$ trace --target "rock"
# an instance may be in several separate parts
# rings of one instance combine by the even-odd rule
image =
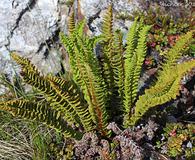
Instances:
[[[173,116],[172,115],[168,115],[167,118],[167,123],[177,123],[177,119]]]
[[[22,14],[26,8],[27,4],[30,5],[29,0],[22,0],[14,1],[1,0],[0,3],[0,33],[1,31],[0,40],[0,46],[7,45],[9,42],[9,37],[12,32],[18,24],[18,21],[22,15]]]
[[[6,74],[9,77],[13,75],[17,72],[19,72],[19,68],[15,65],[14,64],[9,55],[9,51],[5,48],[7,47],[4,47],[0,48],[0,78],[2,73]],[[1,82],[0,85],[0,94],[5,93],[6,89],[5,86],[1,85]]]
[[[193,147],[191,142],[189,141],[187,144],[188,149],[189,148],[192,148]]]
[[[25,14],[24,13],[18,25],[19,25],[14,31],[13,35],[11,35],[10,39],[9,50],[13,51],[14,50],[25,53],[37,53],[41,48],[41,44],[47,43],[46,41],[52,37],[55,33],[57,29],[58,25],[57,23],[59,16],[58,10],[57,1],[47,0],[38,0],[34,7],[32,9],[30,8],[29,7]],[[20,44],[18,45],[15,44]]]
[[[33,57],[32,60],[32,61],[37,67],[42,74],[49,73],[55,74],[59,72],[61,69],[61,62],[60,64],[61,58],[61,53],[59,52],[54,48],[49,50],[51,51],[50,52],[47,57],[48,58],[42,59],[42,55],[38,55]]]
[[[109,0],[95,0],[97,1],[91,0],[79,0],[82,14],[87,18],[91,18],[90,17],[95,15],[96,14],[100,11],[107,9],[107,8],[111,3],[111,1]],[[130,0],[114,0],[112,1],[115,14],[116,13],[121,12],[125,12],[129,14],[132,13],[135,9],[139,8],[139,1],[134,0],[128,1]]]
[[[8,62],[4,57],[10,59],[9,52],[16,51],[22,56],[29,58],[42,72],[46,73],[51,72],[56,73],[60,71],[60,62],[59,58],[54,58],[50,59],[50,57],[54,57],[56,53],[54,44],[55,39],[58,35],[59,29],[60,15],[60,11],[59,7],[58,0],[9,0],[11,1],[4,0],[0,0],[0,33],[1,31],[0,40],[0,51],[1,65],[0,69],[5,68],[4,72],[12,73],[10,66],[7,68]],[[52,66],[57,63],[56,67]],[[49,69],[45,68],[51,66]]]
[[[80,4],[81,12],[88,21],[89,28],[92,32],[93,34],[98,35],[101,33],[101,26],[103,19],[104,16],[106,12],[106,10],[111,3],[110,0],[95,0],[97,1],[91,0],[79,0]],[[113,0],[113,8],[114,16],[116,16],[116,14],[126,13],[130,14],[132,13],[140,7],[139,1],[134,0],[128,1],[130,0]],[[116,28],[120,28],[126,35],[127,30],[132,23],[128,20],[115,19],[114,22],[114,27]]]

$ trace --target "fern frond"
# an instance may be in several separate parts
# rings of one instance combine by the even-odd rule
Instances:
[[[87,36],[85,37],[87,46],[90,51],[91,49],[91,52],[94,52],[95,49],[94,48],[96,47],[97,43],[101,43],[102,40],[103,42],[103,36],[101,35],[97,36],[88,38]]]
[[[125,71],[126,69],[127,67],[128,69],[128,62],[131,62],[131,58],[132,58],[134,54],[134,50],[136,49],[138,34],[138,26],[137,19],[135,19],[135,20],[131,26],[127,35],[127,39],[125,40],[127,40],[126,45],[127,43],[125,54]]]
[[[54,88],[51,86],[49,81],[42,76],[37,76],[32,72],[26,71],[26,72],[22,74],[23,78],[23,80],[27,83],[31,85],[37,89],[43,92],[44,95],[48,102],[49,100],[50,102],[52,107],[59,111],[64,112],[67,117],[63,117],[66,118],[68,122],[73,123],[80,124],[80,120],[79,120],[78,116],[73,108],[67,101],[63,99],[63,97],[58,96],[58,95]]]
[[[164,54],[162,55],[165,55],[166,63],[163,63],[161,67],[163,70],[168,69],[176,64],[178,59],[181,58],[182,54],[190,44],[192,42],[193,38],[194,31],[189,31],[189,32],[181,36],[180,36],[179,40],[175,43],[175,45]]]
[[[190,60],[192,61],[185,62],[181,64],[177,64],[177,65],[168,70],[165,70],[166,74],[163,74],[163,78],[162,76],[158,82],[158,79],[156,84],[157,85],[155,85],[149,89],[146,90],[144,95],[140,96],[138,101],[136,103],[135,111],[131,118],[130,117],[130,122],[129,124],[133,125],[151,108],[155,106],[163,104],[166,102],[176,98],[179,94],[180,86],[180,82],[185,73],[189,72],[191,69],[195,67],[195,60]]]
[[[78,37],[74,37],[75,41],[73,42],[69,37],[70,42],[73,46],[72,50],[69,51],[74,53],[74,57],[70,57],[70,62],[75,62],[70,64],[73,69],[73,77],[76,83],[81,87],[84,94],[85,98],[89,104],[89,110],[92,116],[94,123],[95,121],[95,113],[93,111],[93,104],[91,103],[90,92],[87,87],[87,80],[88,78],[86,72],[85,74],[86,70],[84,63],[85,63],[84,59],[85,57],[85,53],[83,53],[82,45],[77,44]],[[76,36],[76,35],[77,34],[73,35]]]
[[[107,88],[108,89],[110,98],[112,97],[112,93],[114,88],[114,76],[113,67],[111,61],[111,60],[113,57],[114,53],[113,48],[114,50],[113,45],[114,34],[113,29],[113,14],[112,5],[110,5],[103,19],[102,30],[102,35],[103,39],[102,44],[103,54],[101,58],[102,72],[103,77],[105,82],[106,82]]]
[[[126,70],[125,77],[125,88],[124,93],[125,91],[124,103],[125,113],[126,111],[125,119],[127,119],[123,121],[128,124],[128,118],[126,118],[130,116],[131,107],[132,108],[135,102],[138,91],[138,83],[141,73],[142,66],[147,52],[147,48],[146,44],[147,34],[150,28],[150,26],[144,26],[140,32],[139,31],[139,36],[136,49],[135,48],[134,53],[128,53],[126,54],[130,54],[126,57],[125,64],[125,72]],[[129,46],[128,45],[129,49],[127,49],[131,52],[133,51],[133,46],[135,42],[132,41],[136,41],[132,39],[128,39],[132,42],[128,42],[131,47]],[[135,32],[136,32],[135,25],[134,25],[132,30]],[[134,37],[136,36],[135,34]]]
[[[13,52],[10,54],[13,59],[17,62],[17,64],[21,65],[21,67],[26,68],[26,70],[34,72],[34,75],[35,73],[38,77],[40,74],[40,73],[34,65],[26,58],[21,57],[17,54]]]
[[[68,126],[67,122],[63,119],[63,116],[61,112],[54,110],[46,103],[29,101],[25,100],[21,99],[23,100],[14,100],[1,103],[0,104],[0,109],[11,112],[14,115],[19,116],[23,118],[26,118],[31,120],[35,120],[39,122],[42,122],[48,125],[49,127],[54,128],[58,131],[62,133],[67,137],[72,137],[77,139],[81,139],[82,135],[83,134],[79,132],[74,130],[74,129],[69,126]]]
[[[138,83],[141,73],[142,66],[147,52],[147,48],[146,44],[148,31],[150,30],[151,26],[144,26],[142,30],[139,33],[139,37],[137,47],[135,51],[136,56],[135,56],[137,60],[136,63],[137,64],[133,67],[135,68],[133,72],[133,74],[131,78],[132,80],[130,84],[131,91],[130,91],[132,102],[133,104],[135,100],[138,92]]]
[[[78,81],[78,77],[77,79],[78,74],[77,71],[78,71],[76,67],[75,57],[74,44],[74,43],[68,36],[64,35],[65,34],[61,32],[60,35],[60,39],[66,50],[69,56],[70,65],[71,69],[70,67],[70,73],[72,73],[73,79],[76,81]]]
[[[68,21],[68,30],[69,34],[72,34],[74,32],[75,28],[75,15],[73,11],[72,11]]]
[[[82,86],[82,83],[80,77],[79,79],[80,75],[78,65],[76,62],[76,59],[82,59],[86,57],[84,56],[96,55],[92,54],[91,55],[94,46],[90,46],[93,48],[88,47],[88,49],[87,51],[86,48],[84,53],[83,50],[84,47],[82,46],[84,42],[83,43],[84,36],[83,32],[84,24],[85,21],[82,21],[76,26],[74,31],[71,36],[67,36],[62,33],[60,33],[60,37],[61,41],[65,47],[67,51],[69,56],[70,62],[71,71],[73,75],[73,79],[81,86]],[[90,54],[88,54],[90,50],[91,50]],[[87,52],[85,55],[86,50]],[[79,43],[80,42],[82,43]]]
[[[105,131],[108,124],[108,115],[106,109],[106,102],[107,102],[104,95],[104,90],[102,88],[101,83],[102,83],[98,77],[94,75],[89,66],[86,66],[88,78],[89,78],[88,82],[88,87],[90,92],[91,100],[93,107],[93,109],[95,113],[96,118],[96,122],[98,129],[104,136],[107,135],[106,131]]]
[[[81,37],[84,36],[84,29],[86,22],[85,18],[84,20],[83,20],[79,22],[78,23],[75,28],[74,33],[75,34],[74,36],[76,39],[76,35],[77,36]]]
[[[75,84],[73,80],[64,79],[57,77],[49,76],[48,78],[52,87],[56,92],[61,97],[69,103],[73,107],[80,119],[86,131],[89,131],[93,129],[93,125],[92,121],[91,116],[88,109],[88,105],[85,101],[83,96],[76,84]]]
[[[134,67],[137,61],[137,56],[135,51],[137,43],[137,39],[138,29],[137,30],[138,26],[137,21],[136,19],[129,30],[127,37],[127,45],[125,53],[124,68],[125,72],[124,87],[124,96],[123,103],[125,110],[126,113],[129,113],[130,111],[130,106],[131,108],[133,103],[132,101],[130,92],[131,88],[130,88],[134,70],[135,69]]]
[[[113,68],[115,82],[118,87],[118,90],[121,100],[123,100],[124,90],[124,83],[125,77],[124,66],[123,49],[123,41],[122,37],[123,37],[122,33],[118,30],[117,30],[114,35],[114,55],[112,59],[111,60],[111,61]]]
[[[113,7],[111,4],[108,8],[106,13],[104,17],[103,17],[102,32],[103,35],[106,40],[105,41],[112,39],[113,35]]]
[[[101,73],[103,78],[105,82],[108,93],[107,99],[109,104],[108,109],[109,110],[114,114],[115,114],[119,113],[122,109],[121,105],[122,107],[121,99],[123,99],[123,93],[124,73],[124,69],[123,54],[122,33],[119,31],[114,31],[113,26],[113,12],[112,5],[110,5],[103,19],[102,31],[102,35],[103,39],[101,44],[103,53],[100,55]],[[115,106],[114,108],[112,107]]]

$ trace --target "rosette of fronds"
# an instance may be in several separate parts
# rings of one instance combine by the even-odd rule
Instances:
[[[34,65],[27,59],[20,56],[14,53],[11,54],[12,58],[20,65],[22,69],[21,74],[25,82],[42,92],[45,98],[43,99],[26,100],[21,98],[0,103],[0,109],[9,111],[15,115],[34,120],[41,121],[63,133],[67,137],[72,137],[78,139],[82,138],[83,132],[97,131],[103,137],[110,135],[106,125],[122,112],[123,120],[123,127],[127,128],[132,125],[135,125],[150,108],[163,104],[175,98],[179,95],[180,85],[180,81],[183,76],[195,66],[195,59],[178,65],[177,61],[182,55],[182,53],[191,42],[193,38],[193,31],[181,36],[175,46],[165,53],[165,60],[161,65],[156,77],[156,79],[151,88],[145,90],[144,94],[138,97],[138,84],[142,70],[142,66],[147,52],[146,42],[148,33],[150,26],[145,25],[137,19],[135,21],[129,30],[126,41],[126,47],[123,46],[123,34],[118,30],[114,30],[113,25],[113,19],[112,6],[110,6],[104,18],[102,29],[102,35],[95,37],[88,36],[84,31],[85,21],[76,23],[74,19],[74,14],[71,15],[69,26],[69,35],[60,34],[61,41],[65,48],[69,56],[70,62],[70,74],[64,78],[50,75],[45,76],[41,75]],[[94,52],[97,42],[101,47],[102,54],[98,58]]]

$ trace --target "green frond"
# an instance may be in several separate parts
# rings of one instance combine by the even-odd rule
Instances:
[[[88,109],[88,104],[85,102],[83,94],[80,91],[78,87],[74,82],[73,80],[63,79],[58,77],[50,76],[48,78],[52,87],[60,97],[61,97],[66,101],[73,107],[80,119],[86,131],[89,131],[93,129],[93,125],[92,121],[91,116]]]
[[[127,39],[125,40],[127,40],[126,44],[127,44],[125,53],[125,70],[127,70],[126,68],[128,68],[128,62],[131,62],[131,58],[132,58],[134,54],[134,50],[136,49],[138,34],[138,24],[137,19],[136,19],[131,26],[127,35]]]
[[[181,36],[180,36],[179,40],[175,43],[175,45],[164,54],[162,55],[165,55],[166,63],[162,64],[161,68],[164,69],[162,70],[168,69],[176,64],[178,59],[181,58],[182,54],[190,44],[192,42],[193,38],[194,31],[189,31],[189,32]]]
[[[75,54],[74,59],[75,62],[74,67],[76,72],[73,72],[73,77],[76,83],[81,87],[82,91],[84,94],[84,96],[87,101],[89,105],[89,110],[92,116],[93,121],[96,122],[95,118],[95,114],[93,109],[93,105],[91,101],[91,94],[88,88],[88,77],[86,71],[86,60],[84,60],[85,58],[83,51],[82,46],[76,43],[76,44],[73,49]],[[70,60],[71,62],[71,57]]]
[[[74,56],[75,58],[74,43],[71,39],[72,38],[70,38],[63,33],[61,31],[60,35],[60,39],[66,50],[69,56],[70,65],[71,69],[70,67],[70,73],[72,73],[73,77],[74,80],[77,81],[76,74],[77,76],[77,71],[75,59]]]
[[[39,77],[40,74],[36,67],[26,58],[21,57],[17,54],[13,52],[12,51],[11,56],[17,63],[18,64],[22,66],[20,67],[26,68],[26,70],[34,72],[34,74],[38,75]]]
[[[107,123],[108,117],[108,115],[106,109],[106,102],[104,90],[102,87],[102,82],[99,80],[102,80],[95,75],[94,75],[89,66],[90,65],[86,65],[86,72],[88,76],[88,85],[87,87],[90,93],[90,100],[93,106],[93,109],[95,114],[97,127],[103,135],[107,135],[106,131],[105,130],[107,126],[108,122]]]
[[[79,69],[79,65],[80,61],[89,63],[89,64],[98,66],[97,65],[98,62],[95,56],[94,51],[94,47],[96,42],[102,38],[95,38],[91,39],[91,40],[83,35],[78,36],[80,35],[79,34],[77,30],[80,30],[80,27],[75,27],[78,29],[69,37],[67,36],[62,33],[60,34],[61,40],[67,51],[69,55],[71,71],[73,75],[73,79],[81,86],[83,85],[82,81],[80,77]],[[91,45],[88,45],[89,44]]]
[[[80,52],[76,54],[78,54],[78,58],[82,59],[83,62],[87,63],[91,66],[96,65],[96,68],[100,67],[98,66],[98,62],[95,54],[94,53],[94,45],[92,46],[87,46],[89,42],[90,44],[90,39],[84,36],[83,37],[77,36],[76,37],[77,40],[75,46],[77,47],[76,50],[77,51],[78,51]],[[80,57],[81,56],[83,57]]]
[[[108,8],[106,13],[104,17],[103,17],[102,32],[103,35],[105,39],[105,41],[110,41],[108,40],[112,39],[113,35],[113,7],[111,4]]]
[[[145,59],[146,54],[147,52],[147,48],[146,44],[148,31],[149,31],[151,27],[149,26],[144,26],[142,30],[139,33],[139,37],[137,47],[135,51],[136,56],[135,56],[137,61],[136,62],[135,66],[134,67],[133,76],[131,78],[132,80],[130,84],[131,90],[130,92],[132,100],[132,102],[133,104],[135,100],[138,92],[138,83],[141,73],[142,66]]]
[[[75,44],[77,43],[76,34],[74,34],[69,37],[65,35],[62,33],[61,32],[60,37],[61,41],[63,44],[69,56],[70,66],[70,72],[75,82],[80,86],[84,85],[83,84],[81,77],[80,79],[81,75],[82,74],[80,74],[78,66],[77,61],[80,61],[76,59],[79,59],[75,57],[79,57],[78,56],[76,52],[76,48],[78,45],[76,46]],[[78,53],[80,54],[79,51]]]
[[[70,17],[69,15],[68,26],[68,30],[69,34],[72,34],[74,32],[75,28],[75,16],[74,12],[71,12]]]
[[[146,90],[144,95],[140,96],[138,101],[136,103],[135,111],[131,118],[130,119],[130,125],[134,125],[149,109],[155,106],[163,104],[171,100],[176,98],[179,94],[180,86],[180,82],[183,76],[193,68],[195,67],[195,60],[190,60],[192,61],[185,62],[181,64],[177,64],[177,65],[168,70],[165,70],[166,74],[163,74],[163,75],[157,82],[154,86],[149,89]]]
[[[124,106],[126,114],[125,117],[126,120],[124,120],[125,123],[129,123],[128,122],[128,118],[126,118],[130,116],[131,109],[133,106],[135,102],[138,91],[138,83],[141,73],[142,66],[147,52],[147,48],[146,44],[147,34],[150,28],[150,26],[144,26],[139,32],[139,36],[136,48],[134,51],[134,53],[126,53],[130,55],[126,57],[125,62],[125,84],[124,91],[125,95],[124,100]],[[127,43],[132,46],[130,47],[133,48],[133,41],[135,40],[128,39],[132,41]],[[132,29],[134,30],[135,33],[136,31],[136,29]],[[135,23],[133,27],[135,28]],[[128,48],[129,52],[130,51],[134,49],[129,50]],[[132,32],[131,29],[130,32]],[[135,34],[134,37],[136,36]]]
[[[127,44],[125,53],[124,58],[125,56],[124,63],[124,69],[125,73],[124,84],[124,94],[123,103],[126,114],[130,112],[130,108],[131,108],[133,104],[132,97],[131,98],[132,93],[130,93],[131,88],[130,88],[132,80],[135,67],[137,60],[137,56],[135,50],[137,45],[138,33],[138,28],[137,19],[136,19],[130,28],[128,33],[127,36],[127,40],[126,44]]]
[[[84,29],[86,22],[85,18],[84,20],[83,20],[79,22],[78,23],[76,26],[73,34],[76,34],[74,36],[76,37],[77,36],[81,37],[84,36]]]
[[[91,37],[90,38],[86,36],[86,38],[85,36],[87,46],[90,51],[91,49],[91,52],[94,52],[94,48],[96,47],[97,43],[101,43],[103,40],[103,36],[101,35],[97,36]]]
[[[113,72],[110,60],[108,56],[104,54],[104,56],[100,58],[101,68],[102,77],[104,78],[105,83],[107,87],[109,97],[113,96],[112,95],[112,92],[114,88],[114,72]],[[104,49],[104,53],[106,53],[105,48]]]
[[[112,5],[110,5],[103,19],[102,30],[102,35],[103,39],[102,44],[103,55],[101,57],[102,73],[105,83],[106,81],[107,88],[109,91],[110,99],[112,95],[112,91],[114,87],[114,75],[113,68],[111,63],[111,59],[112,59],[114,54],[113,41],[114,37],[113,26],[113,14]]]
[[[118,91],[121,98],[121,100],[123,100],[124,90],[124,81],[125,77],[124,66],[123,49],[123,38],[122,40],[123,36],[122,34],[118,29],[116,32],[115,30],[114,39],[114,55],[111,60],[111,62],[113,67],[114,77],[115,82],[118,87]]]
[[[108,95],[107,98],[109,104],[108,109],[109,111],[114,113],[115,114],[120,111],[122,107],[121,99],[123,99],[123,91],[124,73],[124,69],[123,54],[122,33],[119,31],[114,31],[113,26],[113,12],[112,5],[110,5],[103,19],[102,32],[102,37],[103,39],[101,44],[102,48],[102,55],[100,55],[101,73],[106,86]]]
[[[50,127],[53,128],[62,133],[67,137],[73,137],[71,138],[81,139],[82,135],[83,134],[79,132],[74,130],[75,129],[71,128],[63,118],[63,113],[60,112],[52,109],[49,105],[48,103],[36,102],[24,100],[23,99],[21,100],[14,100],[1,103],[0,104],[0,109],[11,112],[12,114],[20,117],[38,121],[38,122],[42,122],[46,124]]]

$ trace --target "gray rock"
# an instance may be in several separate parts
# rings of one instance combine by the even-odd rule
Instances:
[[[111,3],[110,0],[95,0],[97,1],[91,0],[80,0],[81,11],[84,16],[88,20],[90,29],[95,35],[99,35],[101,32],[101,27],[104,15],[105,15],[106,11],[106,10]],[[113,0],[113,7],[114,15],[118,14],[119,13],[126,13],[130,14],[132,13],[139,8],[140,8],[140,4],[139,1],[134,0],[128,1],[130,0]],[[114,22],[114,26],[115,28],[119,28],[125,33],[127,32],[127,28],[129,28],[132,23],[128,20],[121,20],[115,19]]]
[[[19,26],[15,29],[13,34],[10,40],[9,50],[14,51],[12,50],[16,50],[20,52],[29,53],[35,53],[39,51],[40,47],[40,45],[46,43],[46,39],[47,40],[54,34],[57,29],[57,23],[59,16],[57,1],[58,0],[38,0],[35,5],[32,9],[28,8],[29,11],[24,14],[23,15],[19,23]],[[15,44],[20,44],[18,45]]]
[[[187,144],[188,149],[189,148],[192,148],[193,147],[191,142],[189,141]]]
[[[86,18],[90,18],[92,16],[96,14],[100,11],[105,10],[111,3],[111,1],[109,0],[80,0],[80,2],[81,10],[83,14]],[[139,8],[139,1],[134,0],[128,1],[130,0],[113,0],[112,3],[113,3],[113,7],[115,12],[128,12],[129,14],[136,9]]]
[[[17,26],[17,19],[18,21],[21,14],[20,13],[25,10],[25,9],[28,3],[30,6],[29,1],[30,0],[20,0],[14,1],[1,0],[0,3],[0,37],[0,46],[6,45],[10,42],[9,41],[8,37],[9,39],[10,34],[12,34],[12,30]]]
[[[167,123],[177,123],[177,119],[173,116],[169,115],[167,117]]]
[[[7,47],[1,47],[0,50],[0,74],[3,73],[5,73],[9,76],[13,75],[15,72],[19,71],[19,68],[15,65],[14,64],[9,55],[9,51],[5,48]]]
[[[37,65],[40,70],[45,73],[51,72],[55,73],[59,71],[61,67],[60,68],[59,58],[54,58],[50,59],[50,57],[55,56],[53,51],[55,47],[50,44],[54,44],[53,42],[53,38],[59,30],[60,11],[59,7],[58,0],[9,0],[11,1],[5,0],[0,0],[0,33],[1,31],[0,40],[0,52],[1,64],[0,69],[5,72],[11,73],[12,67],[7,67],[9,62],[2,57],[10,59],[9,54],[10,52],[15,51],[19,53],[20,55],[31,59],[34,64]],[[49,52],[49,55],[47,59],[45,57],[45,52]],[[55,67],[53,65],[55,64],[59,64]],[[51,66],[48,70],[45,68]],[[51,63],[51,59],[55,63]]]

